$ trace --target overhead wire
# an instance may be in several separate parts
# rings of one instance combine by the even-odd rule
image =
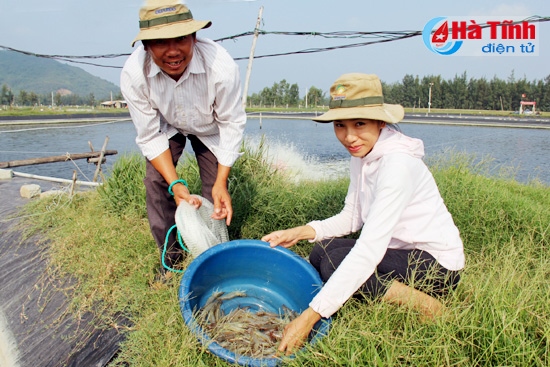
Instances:
[[[254,59],[259,59],[263,58],[281,56],[285,56],[299,54],[305,54],[322,52],[334,50],[338,49],[342,49],[367,46],[372,44],[376,44],[390,42],[398,40],[405,39],[417,36],[421,34],[421,32],[417,34],[417,32],[409,32],[411,33],[406,33],[398,37],[390,37],[379,40],[366,42],[348,44],[344,45],[335,46],[319,48],[314,48],[306,49],[298,51],[277,53],[271,54],[254,56]],[[234,58],[235,61],[248,59],[248,57],[241,57],[239,58]]]
[[[393,31],[387,32],[383,31],[369,32],[355,32],[349,31],[327,32],[297,32],[267,31],[261,30],[257,33],[261,35],[297,36],[350,39],[355,38],[380,38],[378,40],[366,42],[320,48],[307,49],[303,50],[280,53],[254,56],[255,59],[297,54],[314,53],[354,47],[362,47],[370,44],[388,42],[417,36],[422,33],[419,31]],[[130,53],[111,54],[103,55],[85,55],[81,56],[69,55],[53,55],[41,54],[20,50],[10,47],[0,45],[0,48],[11,51],[31,56],[54,59],[67,62],[110,68],[123,68],[120,66],[106,65],[89,62],[76,60],[89,59],[109,59],[121,57],[128,57]],[[254,32],[246,32],[214,40],[216,42],[221,42],[254,35]],[[248,60],[249,56],[244,57],[237,57],[233,60]]]
[[[370,41],[353,43],[326,47],[312,48],[302,50],[276,53],[261,55],[255,55],[253,59],[324,52],[342,49],[361,47],[377,44],[397,41],[416,37],[422,35],[423,31],[372,31],[368,32],[348,31],[323,32],[307,31],[274,31],[258,30],[257,35],[299,36],[302,37],[320,37],[328,39],[358,39],[362,38],[371,39]],[[112,59],[122,57],[127,57],[131,53],[126,53],[95,55],[84,55],[80,56],[74,55],[41,54],[17,49],[11,47],[0,45],[0,49],[3,49],[31,56],[53,59],[70,63],[75,63],[107,68],[121,69],[121,66],[99,64],[97,63],[83,60]],[[243,37],[255,36],[256,31],[248,31],[242,33],[213,40],[216,42],[222,42],[230,40],[236,40]],[[550,21],[550,17],[540,16],[535,15],[513,23],[527,21],[533,23],[540,23]],[[237,61],[242,60],[248,60],[249,56],[233,58]],[[489,24],[478,24],[482,28],[486,28],[490,26]]]

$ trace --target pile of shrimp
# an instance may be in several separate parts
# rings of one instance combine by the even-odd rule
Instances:
[[[299,315],[283,305],[281,314],[260,310],[253,312],[247,308],[235,308],[226,314],[221,307],[224,301],[238,297],[246,297],[246,293],[239,291],[228,293],[217,291],[212,294],[201,309],[195,315],[196,320],[208,336],[222,347],[238,355],[260,359],[276,357],[278,345],[281,339],[284,328],[288,323]]]

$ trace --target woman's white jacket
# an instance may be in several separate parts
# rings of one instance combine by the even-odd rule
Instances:
[[[350,183],[343,210],[339,214],[321,221],[307,223],[315,229],[316,236],[313,241],[342,236],[361,230],[361,234],[353,248],[320,291],[311,301],[310,306],[324,317],[329,317],[339,309],[360,287],[374,272],[388,248],[399,249],[416,249],[423,250],[433,255],[440,265],[450,270],[459,270],[463,268],[465,261],[462,242],[457,228],[441,197],[433,176],[423,161],[424,149],[423,142],[386,127],[382,131],[379,139],[369,154],[362,158],[352,157],[350,167]]]

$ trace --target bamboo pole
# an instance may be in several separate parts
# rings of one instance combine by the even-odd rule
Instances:
[[[23,166],[48,163],[59,162],[71,160],[85,159],[90,158],[94,158],[98,157],[102,154],[106,156],[107,155],[116,155],[118,152],[115,150],[107,150],[103,152],[76,153],[68,153],[65,155],[56,156],[40,158],[29,159],[0,162],[0,168],[6,168]]]
[[[42,176],[24,173],[18,172],[13,171],[13,176],[15,177],[19,177],[28,178],[47,181],[61,183],[65,183],[72,184],[73,180],[64,179],[45,176]],[[96,187],[101,186],[101,183],[84,181],[77,181],[73,182],[78,185],[85,186],[89,186]]]

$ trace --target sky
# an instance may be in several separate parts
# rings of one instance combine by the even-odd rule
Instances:
[[[400,0],[372,1],[364,0],[316,1],[282,0],[185,0],[195,19],[212,21],[212,27],[198,32],[198,36],[216,40],[254,30],[259,13],[263,7],[261,29],[270,32],[328,32],[421,31],[428,22],[435,17],[550,16],[550,0],[519,1],[479,0],[444,1],[426,0],[422,1]],[[248,86],[248,94],[256,93],[284,79],[290,84],[298,84],[302,97],[308,87],[314,86],[328,93],[331,84],[342,74],[352,72],[376,74],[386,83],[399,82],[408,74],[421,77],[428,75],[440,75],[445,79],[451,79],[466,72],[468,78],[500,78],[506,80],[513,73],[516,79],[539,80],[550,75],[550,21],[538,24],[539,56],[443,56],[430,51],[424,44],[421,36],[379,44],[317,53],[260,58],[253,61]],[[0,45],[39,54],[78,55],[130,54],[134,49],[129,45],[138,32],[138,16],[143,0],[0,0]],[[323,48],[368,41],[364,39],[330,39],[314,36],[260,35],[256,43],[255,56],[317,48]],[[244,87],[253,40],[251,36],[220,42],[234,58],[244,58],[238,62]],[[71,64],[118,85],[120,72],[126,56],[112,59],[89,60],[112,68]]]

